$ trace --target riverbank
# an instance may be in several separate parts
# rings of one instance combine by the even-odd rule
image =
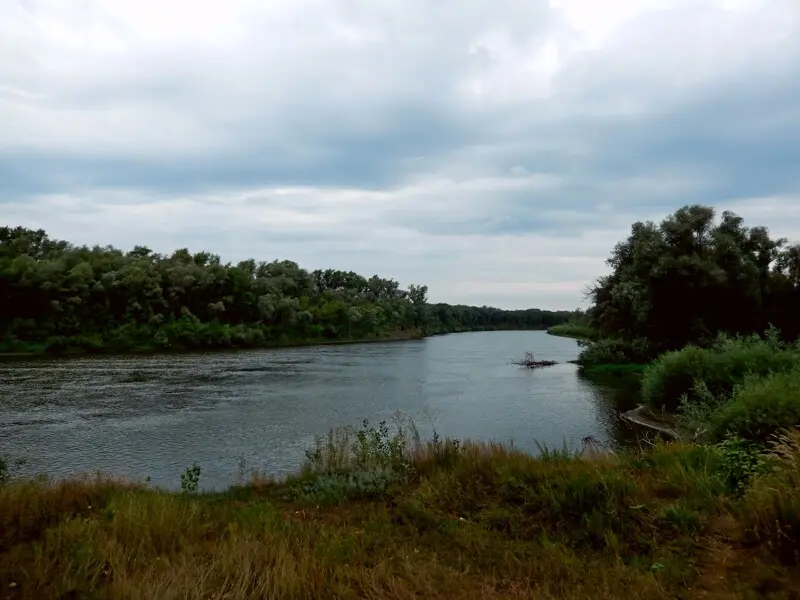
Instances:
[[[388,332],[384,334],[366,337],[337,339],[323,338],[293,339],[276,339],[252,344],[240,343],[231,344],[211,343],[206,346],[189,346],[178,344],[167,346],[160,346],[153,344],[133,344],[129,346],[105,346],[99,343],[87,346],[79,344],[72,346],[65,342],[55,347],[48,347],[45,343],[27,344],[16,343],[13,351],[0,351],[0,359],[28,358],[44,356],[79,356],[88,355],[111,356],[123,354],[133,354],[144,355],[232,350],[327,346],[420,340],[430,337],[461,333],[499,331],[546,331],[542,328],[517,329],[506,327],[489,328],[479,327],[471,329],[460,328],[455,330],[428,332],[418,329]]]
[[[0,360],[5,358],[45,356],[77,356],[90,354],[94,355],[111,356],[119,354],[136,354],[147,355],[173,353],[200,352],[212,350],[260,349],[337,345],[417,340],[424,339],[425,335],[419,329],[409,331],[397,331],[369,337],[336,339],[321,338],[305,339],[277,339],[255,344],[224,344],[214,343],[204,347],[185,346],[181,344],[165,346],[137,344],[126,347],[114,346],[108,347],[98,344],[91,347],[64,344],[56,348],[49,348],[44,344],[29,344],[27,350],[19,351],[0,352]]]
[[[595,331],[590,326],[568,322],[547,328],[547,334],[562,337],[566,337],[578,340],[591,340],[596,339],[597,336]]]
[[[773,475],[739,495],[725,484],[725,460],[717,448],[663,443],[644,453],[625,453],[586,460],[561,452],[546,452],[538,459],[504,446],[443,441],[412,445],[367,429],[363,438],[333,434],[310,452],[305,472],[280,483],[258,478],[222,493],[193,493],[200,471],[186,473],[183,493],[170,493],[112,480],[0,483],[0,591],[4,598],[46,600],[52,598],[457,598],[461,599],[584,598],[603,599],[732,598],[750,595],[790,597],[800,591],[800,572],[796,567],[797,530],[788,529],[797,513],[779,512],[778,498],[788,508],[798,504],[800,436],[787,441]]]

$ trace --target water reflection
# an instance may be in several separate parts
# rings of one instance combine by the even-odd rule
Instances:
[[[563,363],[578,356],[576,342],[538,332],[488,332],[435,337],[420,341],[200,354],[0,362],[0,453],[27,459],[26,470],[56,475],[97,470],[140,479],[150,475],[156,484],[175,487],[184,468],[196,461],[203,467],[203,484],[221,487],[230,483],[241,457],[251,466],[276,475],[296,470],[312,437],[337,425],[389,419],[398,409],[412,416],[425,434],[434,426],[443,435],[481,440],[514,441],[517,446],[535,452],[537,443],[578,447],[586,434],[616,445],[627,442],[631,435],[617,415],[636,404],[636,391],[615,381],[580,378],[573,365]],[[535,371],[521,369],[510,364],[528,351],[563,364]]]

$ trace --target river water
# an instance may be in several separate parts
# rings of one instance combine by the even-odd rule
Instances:
[[[375,424],[401,410],[413,418],[425,435],[434,427],[442,436],[513,442],[517,447],[536,452],[538,445],[580,447],[582,437],[590,435],[619,447],[631,436],[618,414],[637,405],[635,393],[614,383],[591,381],[579,376],[574,365],[565,363],[578,355],[577,342],[539,332],[510,331],[455,334],[414,341],[171,355],[14,360],[0,361],[0,457],[25,460],[20,473],[58,475],[101,472],[141,480],[149,476],[156,485],[175,489],[185,468],[196,462],[202,467],[201,488],[224,488],[241,475],[242,467],[280,476],[297,469],[314,437],[337,425],[359,425],[364,418]],[[532,350],[538,359],[556,360],[563,364],[531,371],[510,364]]]

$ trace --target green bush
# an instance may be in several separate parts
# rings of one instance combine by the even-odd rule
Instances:
[[[709,435],[715,440],[722,440],[728,435],[734,435],[746,440],[762,443],[767,442],[777,431],[800,424],[800,366],[788,372],[778,373],[763,378],[751,377],[738,387],[727,402],[721,402],[710,414],[708,420]]]
[[[685,395],[689,402],[701,400],[705,391],[715,397],[729,395],[736,384],[741,383],[748,374],[764,376],[774,372],[784,372],[797,365],[800,354],[794,349],[783,346],[775,337],[774,332],[768,332],[767,337],[729,338],[722,336],[709,349],[690,345],[680,350],[663,354],[645,371],[642,383],[643,399],[652,406],[672,410],[678,409],[681,398]]]
[[[762,447],[755,443],[734,435],[729,435],[717,445],[722,457],[722,463],[721,467],[722,477],[728,489],[737,495],[744,492],[754,477],[766,471],[767,463],[764,457]]]
[[[196,493],[199,486],[199,481],[201,474],[201,467],[195,463],[190,467],[187,468],[181,475],[181,489],[183,493]]]
[[[412,454],[420,449],[421,445],[416,427],[410,419],[398,415],[395,420],[395,427],[392,431],[384,420],[374,427],[365,420],[360,428],[347,427],[332,429],[327,436],[318,436],[313,447],[305,451],[306,459],[301,479],[288,489],[288,494],[292,499],[328,503],[340,502],[350,498],[379,496],[385,493],[395,484],[406,482],[412,474],[413,466]]]
[[[337,504],[349,499],[368,498],[380,497],[388,493],[392,486],[405,481],[403,474],[391,468],[374,467],[368,470],[356,470],[338,473],[319,474],[302,479],[288,489],[287,497],[292,500],[300,502],[320,504]]]
[[[647,340],[640,338],[631,341],[618,339],[605,339],[592,342],[586,345],[580,354],[577,362],[583,367],[587,367],[602,364],[629,364],[646,363],[655,358],[654,350]]]

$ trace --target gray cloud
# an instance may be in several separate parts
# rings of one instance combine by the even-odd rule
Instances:
[[[146,244],[163,251],[184,245],[212,250],[230,259],[288,257],[310,267],[333,266],[428,283],[434,300],[524,306],[570,307],[581,303],[581,286],[604,270],[604,257],[634,219],[659,218],[685,203],[711,203],[783,230],[800,227],[800,215],[790,209],[800,200],[800,107],[800,9],[794,0],[675,2],[670,10],[652,10],[657,3],[610,2],[593,18],[574,18],[597,7],[587,0],[538,1],[505,0],[498,5],[336,1],[262,2],[238,0],[229,6],[175,0],[166,7],[124,0],[60,5],[44,0],[14,3],[0,27],[0,179],[4,184],[0,204],[9,223],[45,227],[55,235],[84,243]],[[603,30],[583,27],[618,15],[631,17]],[[760,220],[757,206],[772,206]]]

